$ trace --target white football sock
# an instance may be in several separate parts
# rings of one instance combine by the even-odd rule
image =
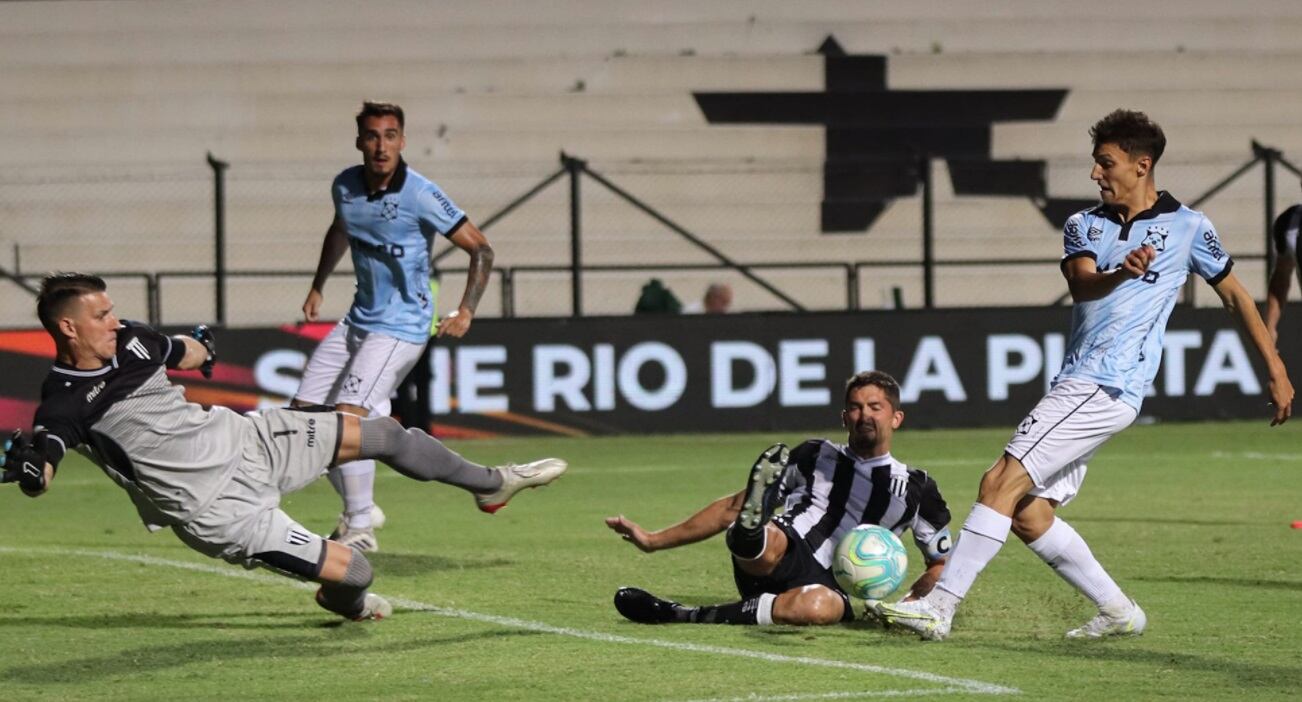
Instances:
[[[942,609],[951,609],[965,596],[978,575],[997,554],[1006,540],[1011,528],[1011,518],[977,502],[965,521],[956,544],[947,561],[937,586],[926,599]]]
[[[340,464],[331,471],[331,481],[344,500],[344,511],[349,529],[366,529],[371,527],[371,510],[374,505],[373,496],[373,488],[375,472],[375,460],[360,460]]]
[[[1055,518],[1054,524],[1038,539],[1028,544],[1029,548],[1054,569],[1056,573],[1102,609],[1107,606],[1113,610],[1128,611],[1131,605],[1118,586],[1095,558],[1085,541],[1070,525],[1060,518]]]
[[[774,624],[772,613],[776,595],[771,593],[764,593],[759,596],[759,600],[756,615],[758,625],[770,625]]]

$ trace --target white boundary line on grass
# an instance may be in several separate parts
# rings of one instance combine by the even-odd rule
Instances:
[[[1020,695],[1019,689],[974,680],[945,676],[926,672],[829,659],[787,655],[744,649],[625,636],[549,625],[545,623],[449,608],[409,599],[385,595],[395,606],[450,617],[514,628],[596,641],[762,660],[772,662],[852,670],[945,685],[939,689],[913,690],[885,690],[874,693],[879,696],[906,696],[929,694],[971,693],[997,695]],[[0,546],[0,553],[44,555],[68,555],[175,568],[314,591],[317,585],[281,577],[223,567],[103,550],[44,548],[19,548]],[[740,698],[749,702],[753,700],[800,700],[821,698],[802,696],[777,696],[758,698]],[[864,697],[873,693],[827,693],[833,695],[855,694]],[[833,700],[846,697],[826,697]]]
[[[800,702],[816,700],[835,700],[877,698],[891,698],[933,696],[937,695],[971,693],[969,689],[957,687],[950,688],[836,692],[822,693],[803,693],[764,695],[754,694],[742,697],[689,700],[683,702]]]

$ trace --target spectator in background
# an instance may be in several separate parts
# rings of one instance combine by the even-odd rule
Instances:
[[[682,312],[686,314],[725,314],[729,312],[732,303],[733,295],[732,288],[727,283],[713,283],[707,289],[701,302],[697,303],[690,303],[684,306]]]

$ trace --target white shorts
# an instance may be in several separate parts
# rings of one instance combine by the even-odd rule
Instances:
[[[359,406],[368,410],[371,416],[386,416],[390,414],[391,395],[421,357],[425,345],[400,340],[384,334],[364,331],[341,321],[315,349],[305,369],[295,400],[313,404],[334,406],[340,404]]]
[[[1005,453],[1019,460],[1036,485],[1029,494],[1067,504],[1078,492],[1088,469],[1086,463],[1102,444],[1131,424],[1137,416],[1137,410],[1119,399],[1106,389],[1092,382],[1069,379],[1056,384],[1022,421],[1005,447]]]

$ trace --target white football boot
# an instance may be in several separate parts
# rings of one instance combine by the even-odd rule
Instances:
[[[1146,613],[1131,599],[1132,608],[1127,612],[1121,615],[1112,615],[1101,612],[1081,627],[1068,631],[1065,636],[1070,639],[1098,639],[1110,636],[1136,636],[1141,635],[1146,627]]]
[[[382,528],[387,520],[386,516],[378,505],[373,505],[371,511],[371,526],[363,529],[350,529],[348,523],[346,514],[341,514],[334,530],[328,538],[343,545],[355,548],[364,552],[378,552],[378,542],[373,531]]]
[[[876,609],[878,616],[888,624],[913,631],[926,640],[942,641],[949,636],[952,622],[952,614],[946,615],[923,598],[911,601],[902,601],[891,604],[878,602]]]
[[[368,592],[365,596],[362,613],[355,617],[353,617],[353,621],[365,621],[372,620],[377,621],[385,619],[393,615],[393,605],[386,599],[377,594]]]
[[[522,489],[547,485],[562,475],[568,467],[567,461],[555,458],[546,458],[534,462],[523,464],[507,464],[492,468],[500,473],[502,480],[502,486],[494,492],[474,495],[478,509],[491,514],[504,507],[511,498]]]

